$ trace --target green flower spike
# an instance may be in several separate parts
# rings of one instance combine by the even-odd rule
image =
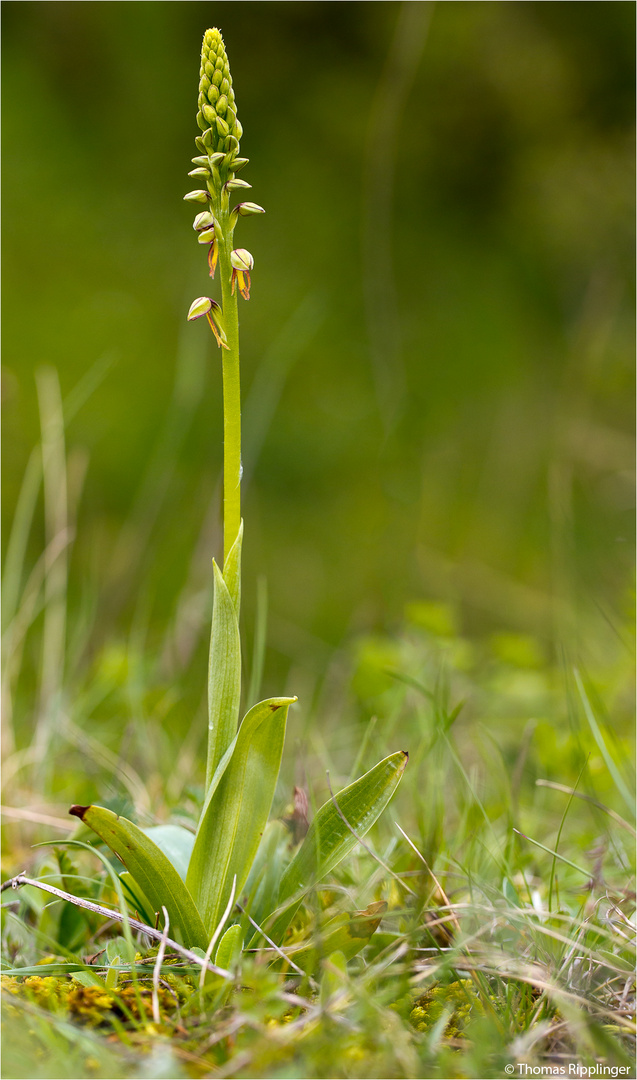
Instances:
[[[237,156],[242,129],[237,117],[236,106],[228,60],[222,35],[214,28],[206,31],[202,43],[197,123],[203,133],[201,138],[207,153],[208,161],[195,163],[207,169],[216,188],[233,178],[234,171],[232,167],[233,159]]]
[[[239,121],[227,54],[222,36],[217,28],[205,31],[202,42],[197,121],[201,133],[195,140],[197,150],[190,175],[208,189],[190,192],[185,198],[188,202],[206,204],[195,220],[194,229],[199,244],[207,247],[209,276],[214,278],[218,265],[221,288],[221,307],[208,298],[199,298],[191,309],[189,320],[206,316],[223,351],[224,446],[224,551],[226,558],[236,540],[240,525],[241,446],[238,294],[249,300],[253,258],[244,248],[234,248],[233,235],[239,218],[262,213],[264,209],[253,202],[243,202],[232,208],[230,200],[235,192],[247,192],[251,185],[243,179],[236,179],[235,174],[248,163],[248,159],[240,156],[240,142],[243,132]]]

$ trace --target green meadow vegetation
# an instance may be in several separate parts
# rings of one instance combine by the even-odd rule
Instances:
[[[5,209],[3,635],[2,1076],[14,1078],[472,1078],[540,1075],[635,1076],[634,578],[632,533],[633,331],[633,5],[628,3],[349,3],[10,2],[3,6]]]

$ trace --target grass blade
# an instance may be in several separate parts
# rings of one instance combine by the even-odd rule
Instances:
[[[635,800],[627,785],[621,775],[617,765],[609,751],[591,706],[579,672],[575,669],[574,677],[582,703],[585,715],[598,748],[618,791],[633,814],[635,810]]]

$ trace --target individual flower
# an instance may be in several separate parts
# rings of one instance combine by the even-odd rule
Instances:
[[[193,321],[205,315],[219,347],[229,349],[223,323],[222,312],[221,306],[215,301],[208,297],[199,297],[191,304],[186,321]]]
[[[254,260],[250,252],[245,249],[236,249],[231,252],[230,258],[232,267],[232,292],[234,295],[235,284],[237,285],[240,293],[245,300],[249,300],[250,296],[250,272],[253,268]]]

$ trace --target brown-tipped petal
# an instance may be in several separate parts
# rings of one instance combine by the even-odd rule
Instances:
[[[214,279],[218,258],[218,245],[214,242],[209,247],[208,254],[209,276]]]
[[[246,300],[250,300],[250,275],[248,272],[237,269],[233,267],[231,283],[231,292],[234,296],[235,284],[236,284],[241,295]]]
[[[225,336],[225,332],[218,326],[210,312],[208,312],[206,317],[212,331],[219,347],[229,350]]]
[[[251,281],[250,274],[246,271],[237,271],[237,281],[240,293],[245,300],[250,300],[250,291]]]

